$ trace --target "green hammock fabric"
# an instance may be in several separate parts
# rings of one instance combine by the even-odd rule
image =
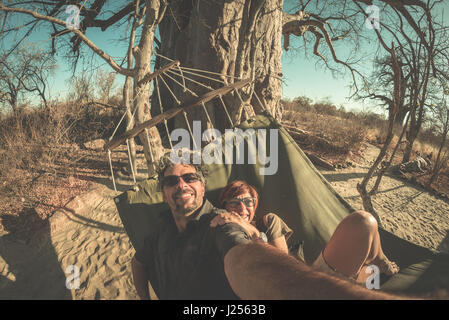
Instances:
[[[270,115],[262,114],[239,125],[242,130],[251,129],[278,129],[278,169],[275,175],[259,175],[261,164],[213,164],[208,167],[209,173],[206,185],[206,197],[215,204],[219,192],[228,182],[236,179],[245,180],[256,187],[260,196],[260,206],[257,213],[262,215],[269,212],[277,213],[290,227],[295,232],[289,240],[290,245],[303,242],[304,259],[309,263],[314,261],[329,240],[340,221],[353,210],[349,204],[337,194],[321,174],[313,165],[286,131]],[[381,277],[381,289],[411,293],[417,293],[442,288],[449,288],[449,255],[432,251],[403,240],[380,228],[381,240],[385,252],[392,260],[397,262],[401,269],[400,273],[392,277]],[[116,204],[125,229],[133,245],[137,249],[142,245],[145,237],[153,231],[149,216],[167,210],[168,206],[162,202],[162,195],[157,190],[157,181],[153,178],[140,183],[135,190],[128,191],[116,197]],[[270,152],[274,150],[270,143],[269,134],[267,134],[266,147]]]

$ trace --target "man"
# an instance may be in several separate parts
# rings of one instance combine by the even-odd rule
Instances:
[[[320,272],[314,271],[304,264],[277,249],[266,244],[259,238],[251,239],[239,225],[232,223],[219,225],[214,228],[210,227],[210,222],[219,212],[204,198],[205,184],[200,167],[188,164],[174,164],[165,157],[160,168],[159,177],[164,200],[171,209],[156,220],[158,231],[148,237],[142,250],[138,251],[132,261],[133,278],[139,296],[143,299],[148,299],[148,279],[160,299],[233,299],[237,298],[248,299],[392,299],[396,297],[384,293],[368,290],[344,280]]]
[[[159,185],[162,191],[164,201],[168,204],[170,211],[163,213],[154,223],[158,224],[157,232],[146,239],[142,250],[137,251],[132,263],[134,280],[138,294],[142,298],[148,298],[148,291],[147,280],[148,278],[160,299],[234,299],[238,298],[230,287],[223,269],[223,260],[225,255],[230,248],[241,243],[246,243],[252,241],[240,226],[235,224],[219,227],[214,229],[209,226],[211,220],[219,210],[215,208],[204,198],[205,186],[205,181],[201,166],[185,164],[173,164],[169,158],[163,157],[159,166]]]

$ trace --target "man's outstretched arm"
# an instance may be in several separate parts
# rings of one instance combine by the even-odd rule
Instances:
[[[243,243],[235,246],[228,251],[224,258],[224,270],[230,285],[234,292],[242,299],[318,299],[400,299],[400,297],[377,291],[369,290],[339,278],[331,276],[321,272],[313,271],[310,267],[275,248],[266,244],[254,243]]]

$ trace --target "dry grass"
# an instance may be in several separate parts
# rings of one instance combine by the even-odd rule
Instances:
[[[120,114],[105,111],[97,108],[84,109],[72,104],[60,104],[50,109],[41,109],[24,111],[18,114],[3,115],[0,119],[0,216],[26,214],[31,210],[35,211],[40,219],[46,219],[58,208],[62,207],[73,197],[88,189],[91,180],[101,177],[108,178],[110,174],[106,156],[103,152],[96,152],[83,148],[84,142],[96,139],[109,137],[118,121]],[[285,121],[295,127],[310,132],[314,138],[298,142],[301,147],[335,165],[345,163],[349,160],[358,160],[362,154],[365,141],[379,145],[385,140],[386,122],[375,115],[347,113],[321,105],[321,110],[332,114],[319,113],[313,108],[305,108],[301,110],[287,107],[283,116]],[[436,190],[448,193],[449,183],[449,172],[446,159],[446,166],[433,185]],[[436,147],[428,143],[417,141],[414,149],[424,155],[432,151],[436,155]],[[430,175],[421,175],[414,179],[423,184],[429,179]],[[405,145],[401,145],[394,162],[400,162]],[[120,165],[117,157],[113,163],[115,169],[119,169]],[[391,145],[391,151],[397,140],[396,136]]]
[[[345,160],[348,155],[359,153],[363,143],[366,139],[367,131],[365,127],[353,119],[346,119],[336,116],[324,115],[316,113],[312,111],[299,112],[293,111],[286,111],[283,116],[284,122],[293,126],[304,130],[320,138],[325,139],[328,143],[324,144],[310,143],[307,141],[299,142],[305,150],[313,152],[322,157],[328,158],[332,158],[332,162]]]
[[[327,105],[319,104],[318,108],[314,105],[310,105],[298,102],[284,102],[283,120],[285,124],[307,131],[312,135],[326,139],[330,144],[311,144],[308,138],[303,141],[295,140],[303,149],[320,157],[335,165],[345,164],[349,160],[357,160],[362,153],[364,141],[381,147],[385,141],[388,127],[388,122],[380,116],[369,113],[362,113],[356,114],[342,110],[338,110],[334,107]],[[437,141],[431,141],[428,134],[423,140],[419,135],[413,146],[412,160],[419,155],[427,155],[432,153],[434,163],[438,152]],[[431,190],[439,194],[449,195],[449,157],[443,159],[441,172],[432,184]],[[426,188],[431,176],[431,170],[425,173],[409,175],[408,178]],[[401,162],[405,148],[405,143],[401,143],[392,162],[393,165]],[[402,131],[402,127],[395,127],[395,134],[388,150],[390,156]]]
[[[57,209],[65,206],[70,199],[88,189],[90,184],[94,177],[107,175],[109,168],[104,154],[87,150],[81,146],[84,142],[98,138],[106,137],[111,134],[113,127],[118,121],[118,115],[113,113],[101,113],[99,109],[93,109],[85,110],[77,106],[66,104],[60,104],[50,109],[25,110],[17,114],[11,114],[0,119],[0,217],[2,221],[9,215],[26,215],[32,211],[37,214],[29,215],[41,220],[47,219]],[[29,226],[15,226],[24,230],[29,230]],[[29,219],[30,226],[40,223]]]

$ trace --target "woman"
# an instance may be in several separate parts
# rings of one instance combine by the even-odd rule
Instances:
[[[288,254],[288,247],[286,241],[293,232],[280,217],[272,213],[267,214],[254,220],[258,204],[258,195],[254,187],[243,181],[232,181],[220,193],[218,201],[218,206],[227,210],[232,214],[221,215],[216,221],[220,224],[232,222],[237,223],[243,227],[253,239],[261,239],[265,234],[267,242]]]
[[[399,271],[399,267],[387,258],[383,252],[378,231],[377,222],[370,213],[362,211],[356,211],[343,219],[337,227],[330,240],[312,266],[315,270],[340,274],[363,283],[372,272],[366,269],[371,265],[376,265],[381,273],[392,275]],[[261,232],[266,232],[269,243],[288,254],[288,249],[286,241],[293,232],[282,219],[275,214],[271,213],[257,219],[257,223],[253,222],[258,204],[258,195],[254,187],[243,181],[232,181],[221,191],[218,202],[219,207],[224,208],[232,214],[220,214],[212,220],[211,226],[233,222],[242,226],[254,240],[260,238]]]

